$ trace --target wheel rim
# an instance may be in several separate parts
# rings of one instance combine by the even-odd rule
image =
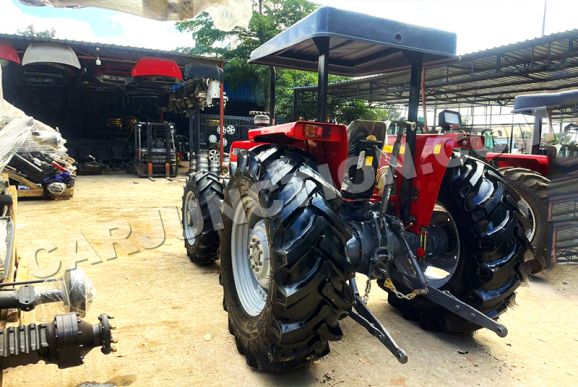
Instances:
[[[202,233],[204,220],[202,214],[199,202],[193,191],[188,191],[185,197],[185,202],[183,226],[185,237],[189,245],[194,245],[198,236]]]
[[[438,238],[437,244],[441,243],[444,247],[441,252],[438,250],[434,253],[428,254],[418,261],[430,286],[435,288],[439,288],[447,284],[456,272],[460,258],[461,248],[457,226],[452,216],[443,206],[436,204],[432,218],[430,236]]]
[[[526,238],[531,241],[534,237],[536,232],[536,220],[534,212],[532,208],[526,200],[522,197],[520,197],[519,205],[520,209],[527,217],[527,222],[523,221],[524,225],[526,229]]]
[[[245,312],[251,316],[257,316],[261,313],[265,306],[267,298],[270,278],[270,245],[264,220],[257,215],[258,204],[253,198],[245,197],[237,206],[234,213],[231,236],[231,259],[234,282],[239,300]]]

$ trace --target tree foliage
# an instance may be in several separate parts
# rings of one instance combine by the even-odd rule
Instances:
[[[194,19],[177,23],[177,29],[182,32],[191,32],[195,46],[190,48],[181,48],[180,51],[194,55],[220,57],[227,61],[225,69],[225,82],[233,88],[249,79],[252,83],[254,93],[263,97],[268,102],[269,84],[269,70],[266,66],[252,65],[247,63],[250,53],[259,46],[305,17],[319,6],[306,0],[253,0],[253,14],[248,28],[236,28],[231,31],[221,31],[215,28],[212,20],[207,13],[203,13]],[[311,72],[283,69],[277,68],[276,95],[276,111],[278,118],[292,119],[293,103],[293,87],[306,86],[317,84],[317,74]],[[368,105],[360,100],[349,103],[331,106],[332,115],[340,119],[348,119],[355,114],[365,119],[369,116],[380,116],[376,113],[371,113]],[[310,107],[306,118],[314,118],[315,107]],[[330,82],[346,79],[344,77],[330,76]]]
[[[392,107],[390,108],[376,107],[372,106],[365,101],[359,100],[353,100],[343,103],[334,105],[334,109],[333,109],[337,122],[348,123],[356,119],[367,120],[381,121],[390,120],[392,121],[400,119],[400,111]]]
[[[54,38],[56,33],[55,29],[54,28],[40,31],[35,29],[34,25],[30,24],[26,28],[22,30],[18,30],[17,33],[18,35],[31,37],[48,38]]]

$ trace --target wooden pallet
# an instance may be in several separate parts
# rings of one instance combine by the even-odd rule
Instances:
[[[41,185],[31,181],[15,171],[10,169],[6,169],[5,172],[8,177],[13,181],[17,182],[18,186],[23,186],[28,188],[26,189],[17,189],[17,196],[20,198],[46,198],[60,200],[58,199],[65,200],[72,198],[74,193],[74,187],[70,188],[67,188],[65,192],[61,195],[47,195],[44,189]]]
[[[17,253],[17,236],[18,232],[16,227],[14,227],[14,240],[13,244],[14,248],[12,252],[11,263],[10,267],[8,269],[7,281],[13,281],[28,280],[28,272],[27,268],[22,268],[22,270],[17,270],[21,267],[26,265],[21,265],[20,258]],[[7,215],[11,218],[15,226],[16,226],[17,222],[18,194],[15,186],[9,186],[7,192],[12,198],[13,205]],[[20,318],[19,313],[11,310],[3,310],[0,316],[0,328],[3,328],[10,320],[10,325],[15,322],[18,322]],[[8,181],[8,174],[2,174],[2,179]]]

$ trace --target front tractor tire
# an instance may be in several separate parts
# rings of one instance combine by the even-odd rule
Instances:
[[[238,351],[245,356],[248,365],[262,371],[287,371],[301,367],[329,353],[328,341],[339,340],[343,335],[338,321],[352,308],[352,294],[347,282],[352,275],[341,269],[345,244],[351,234],[337,215],[340,198],[338,191],[332,190],[332,198],[325,197],[327,190],[331,191],[330,183],[325,182],[307,156],[287,148],[273,146],[239,154],[237,169],[226,189],[224,203],[225,213],[229,210],[232,216],[224,216],[224,228],[220,241],[222,283],[224,290],[224,306],[228,313],[229,331],[235,338]]]
[[[462,301],[474,307],[491,318],[497,319],[515,298],[515,291],[523,279],[524,254],[528,246],[524,228],[516,205],[517,195],[505,182],[498,172],[486,164],[473,158],[466,158],[461,166],[448,169],[440,190],[438,201],[432,220],[432,227],[446,227],[449,258],[455,257],[454,265],[439,266],[439,261],[446,262],[444,254],[419,259],[430,286],[450,292]],[[478,326],[439,306],[422,297],[406,300],[399,299],[389,289],[388,302],[401,311],[404,317],[418,321],[424,329],[445,332],[471,332],[477,330]],[[445,278],[431,268],[445,267]],[[402,284],[395,284],[404,290]]]
[[[213,216],[220,216],[220,212],[221,202],[223,198],[223,184],[217,175],[209,172],[202,171],[189,175],[185,187],[182,202],[182,221],[184,241],[189,259],[194,263],[200,265],[209,265],[215,262],[218,258],[219,234],[214,228]]]
[[[548,188],[550,183],[549,179],[532,170],[521,168],[501,168],[499,170],[505,180],[509,182],[518,193],[522,199],[520,202],[522,210],[526,215],[528,220],[526,235],[532,244],[535,258],[532,262],[532,269],[531,273],[535,274],[542,271],[551,265],[552,261],[548,246],[548,232],[547,228],[548,210]]]

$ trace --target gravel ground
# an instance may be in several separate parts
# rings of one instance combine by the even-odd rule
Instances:
[[[578,383],[576,360],[578,356],[578,266],[560,266],[545,275],[540,275],[518,291],[518,306],[504,315],[501,320],[509,329],[508,337],[501,339],[489,331],[481,331],[471,335],[432,334],[405,320],[386,303],[386,294],[375,285],[368,304],[409,355],[409,364],[399,365],[381,344],[350,319],[343,320],[344,339],[332,345],[330,355],[306,369],[289,374],[271,375],[251,371],[236,350],[233,339],[227,331],[227,315],[222,309],[222,290],[218,282],[218,265],[206,268],[196,267],[188,261],[183,245],[179,222],[180,202],[184,178],[152,181],[124,175],[114,176],[79,177],[74,199],[67,201],[31,201],[19,203],[19,254],[28,264],[28,274],[30,278],[53,274],[77,262],[93,280],[98,293],[86,320],[94,322],[99,313],[106,312],[115,316],[118,352],[105,356],[95,349],[86,358],[83,367],[61,370],[54,365],[37,364],[3,371],[4,385],[9,386],[74,386],[87,382],[142,386],[234,385],[412,385],[574,385]],[[24,320],[47,321],[54,310],[40,308]]]

